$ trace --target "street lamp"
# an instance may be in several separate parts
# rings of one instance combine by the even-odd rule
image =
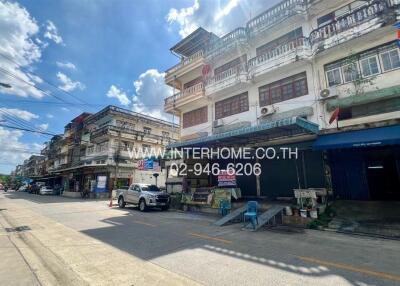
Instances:
[[[11,89],[9,88],[13,87],[9,84],[0,82],[0,87]]]

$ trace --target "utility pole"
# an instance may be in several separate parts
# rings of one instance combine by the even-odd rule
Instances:
[[[114,189],[117,189],[117,181],[119,170],[119,162],[121,147],[121,132],[124,127],[125,127],[126,123],[125,121],[119,128],[118,131],[118,138],[117,147],[114,158],[115,162],[115,168],[114,185]]]

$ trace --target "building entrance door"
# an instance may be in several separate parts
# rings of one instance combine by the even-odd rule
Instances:
[[[367,178],[370,198],[372,200],[400,200],[400,171],[399,160],[397,160],[394,152],[389,149],[384,150],[366,151],[366,157]]]

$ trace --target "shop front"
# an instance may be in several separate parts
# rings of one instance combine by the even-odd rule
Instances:
[[[185,148],[190,149],[198,148],[219,149],[227,148],[236,150],[245,149],[250,150],[246,158],[215,158],[196,160],[189,157],[184,159],[184,165],[188,171],[185,177],[183,190],[185,199],[190,198],[196,203],[215,206],[216,189],[228,189],[233,195],[231,200],[246,201],[255,199],[260,201],[293,198],[295,189],[314,188],[325,188],[327,184],[325,174],[323,152],[311,150],[318,131],[318,125],[308,121],[301,117],[293,117],[284,119],[272,121],[255,126],[238,129],[200,139],[192,140],[171,145],[171,149]],[[235,171],[235,184],[228,187],[219,185],[220,176],[212,170],[216,163],[220,173],[233,167]],[[195,176],[196,164],[199,164],[208,171]]]
[[[374,128],[330,134],[320,136],[314,145],[314,150],[325,150],[328,155],[331,172],[334,195],[337,199],[348,200],[363,200],[386,201],[393,201],[400,200],[400,125],[393,125],[384,127]]]

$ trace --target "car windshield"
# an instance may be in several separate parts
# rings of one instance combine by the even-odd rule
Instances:
[[[145,191],[156,192],[160,192],[160,190],[157,186],[153,185],[149,185],[147,186],[142,186],[142,190]]]

